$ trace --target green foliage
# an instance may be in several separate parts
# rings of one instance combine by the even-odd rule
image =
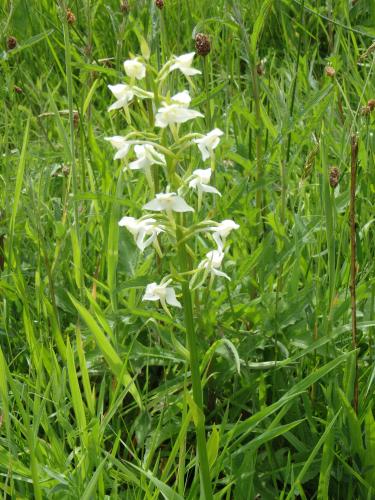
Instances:
[[[224,196],[213,207],[203,203],[203,211],[215,220],[233,219],[242,226],[233,237],[225,268],[233,281],[199,288],[194,312],[204,393],[208,458],[215,499],[290,498],[347,499],[375,497],[374,348],[375,314],[374,243],[375,142],[373,113],[361,111],[375,95],[374,64],[375,13],[370,2],[339,0],[230,1],[166,0],[162,11],[150,0],[129,0],[129,13],[121,12],[118,0],[69,2],[77,22],[68,25],[64,1],[0,0],[0,343],[0,487],[5,497],[65,499],[90,498],[200,498],[194,423],[200,416],[192,398],[183,315],[169,316],[141,300],[146,284],[174,271],[148,249],[141,255],[127,232],[118,229],[117,221],[123,214],[139,215],[146,198],[146,180],[128,172],[122,173],[104,136],[131,131],[122,115],[106,113],[111,98],[106,85],[121,82],[123,59],[141,53],[159,68],[170,57],[194,50],[193,33],[209,33],[212,52],[195,63],[207,76],[194,80],[192,105],[206,114],[207,122],[225,131],[214,182]],[[350,166],[350,137],[357,132],[359,140],[357,192],[357,351],[353,351],[351,340],[349,214]],[[151,137],[147,102],[130,107],[131,119]],[[336,164],[342,175],[335,191],[329,186],[329,169]],[[359,383],[358,415],[353,409],[357,354]],[[180,91],[187,85],[182,76],[172,74],[172,91]],[[189,168],[203,168],[199,152],[188,157]],[[9,35],[18,39],[15,49],[6,48]],[[331,78],[324,71],[329,64],[337,71]],[[205,251],[204,241],[199,241],[195,250]]]

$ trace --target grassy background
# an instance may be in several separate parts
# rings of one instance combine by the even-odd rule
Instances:
[[[199,498],[199,489],[183,325],[179,315],[172,320],[140,300],[146,284],[161,277],[150,252],[141,257],[127,231],[118,231],[117,222],[126,212],[137,217],[146,198],[143,179],[123,177],[104,136],[125,132],[125,120],[106,111],[111,99],[107,86],[121,80],[123,59],[138,53],[143,39],[148,42],[156,66],[171,56],[194,50],[194,32],[209,33],[213,52],[205,59],[196,59],[196,66],[206,70],[207,80],[196,78],[193,105],[207,114],[202,133],[215,125],[225,131],[216,178],[217,188],[226,194],[209,215],[217,220],[232,218],[242,226],[233,239],[225,270],[233,277],[229,285],[217,281],[214,291],[201,290],[201,309],[197,310],[211,472],[216,498],[236,499],[315,498],[373,498],[375,494],[375,424],[373,415],[375,298],[374,263],[374,117],[360,111],[375,94],[373,52],[367,51],[375,37],[375,11],[367,1],[240,1],[165,0],[165,8],[160,12],[151,1],[129,1],[129,13],[122,12],[118,1],[87,0],[69,3],[77,22],[67,26],[65,5],[45,0],[1,0],[0,231],[0,393],[1,399],[0,482],[4,497],[21,498]],[[350,139],[355,132],[359,139],[357,210],[357,350],[353,352],[351,328],[349,223]],[[359,367],[359,415],[353,410],[356,354]],[[339,187],[329,188],[329,168],[335,164],[341,171]],[[147,127],[144,115],[134,109],[132,117],[138,128]],[[7,50],[7,37],[16,36],[17,48]],[[175,76],[170,90],[180,90],[182,80]],[[332,79],[324,72],[329,63],[337,70]]]

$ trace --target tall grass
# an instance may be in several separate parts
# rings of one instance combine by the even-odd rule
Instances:
[[[166,0],[162,12],[150,1],[129,1],[129,13],[122,12],[118,0],[69,2],[77,22],[68,25],[64,3],[41,0],[0,1],[1,50],[0,179],[0,483],[4,498],[140,498],[195,499],[201,496],[185,327],[181,316],[171,318],[140,300],[146,284],[161,277],[149,252],[141,256],[127,231],[118,231],[117,220],[126,212],[138,217],[146,199],[144,178],[122,174],[104,137],[126,131],[123,119],[106,113],[110,98],[107,85],[122,79],[122,60],[149,47],[156,66],[171,56],[194,50],[193,32],[210,34],[212,53],[198,62],[207,77],[194,80],[193,105],[207,113],[212,127],[220,127],[226,134],[214,180],[223,197],[209,213],[215,220],[235,219],[242,227],[234,236],[226,268],[233,281],[202,290],[202,307],[194,309],[203,392],[209,469],[214,499],[291,498],[369,499],[375,497],[374,344],[375,313],[374,249],[374,113],[365,108],[375,96],[374,65],[375,12],[370,2],[339,0],[228,1]],[[355,205],[356,256],[351,255],[349,218],[350,198],[351,136],[359,137]],[[351,287],[352,256],[355,261],[356,321],[356,349],[352,348]],[[149,127],[148,114],[130,110],[138,129]],[[341,172],[338,187],[330,187],[330,167],[337,166]],[[9,35],[18,39],[16,48],[6,48]],[[329,64],[335,69],[335,76],[325,74]],[[355,400],[358,363],[358,406]]]

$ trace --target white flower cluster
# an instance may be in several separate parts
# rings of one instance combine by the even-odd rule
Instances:
[[[203,162],[211,159],[211,168],[197,169],[182,181],[183,185],[175,192],[171,192],[168,186],[165,192],[157,193],[154,198],[143,206],[144,210],[158,213],[164,211],[168,218],[164,218],[159,215],[137,218],[126,216],[119,221],[119,225],[126,228],[133,236],[137,246],[142,253],[148,246],[153,245],[160,257],[162,253],[158,241],[158,236],[163,233],[167,233],[168,225],[175,229],[173,212],[195,212],[194,208],[187,203],[181,195],[187,187],[196,192],[198,197],[198,211],[201,206],[203,194],[209,193],[221,196],[220,192],[210,184],[214,163],[215,151],[224,132],[216,128],[206,135],[192,134],[185,142],[191,145],[191,137],[195,137],[192,142],[198,146]],[[195,118],[204,117],[202,113],[189,108],[191,101],[190,93],[185,90],[174,95],[162,97],[135,85],[135,81],[140,81],[146,78],[147,64],[138,57],[124,61],[124,70],[130,82],[107,86],[117,100],[108,108],[108,111],[123,109],[130,119],[128,105],[136,99],[153,99],[155,127],[162,129],[169,127],[176,140],[179,125]],[[134,133],[127,136],[118,136],[106,137],[116,151],[114,160],[124,160],[124,169],[143,170],[149,183],[153,189],[152,165],[160,165],[165,171],[169,170],[166,155],[170,152],[156,142],[134,139]],[[213,223],[204,229],[211,234],[218,248],[208,252],[203,260],[199,263],[191,282],[191,287],[195,282],[195,276],[203,274],[202,283],[209,274],[212,281],[216,275],[230,280],[229,276],[221,270],[226,239],[231,231],[240,227],[233,220],[225,220],[220,223]],[[147,287],[142,301],[159,301],[164,310],[170,315],[167,305],[181,307],[170,279],[164,278],[160,284],[150,283]],[[160,71],[156,82],[162,82],[169,73],[178,69],[187,79],[202,72],[192,67],[194,52],[172,58]],[[132,149],[136,159],[128,163],[128,157]],[[161,106],[155,107],[156,102],[161,102]]]

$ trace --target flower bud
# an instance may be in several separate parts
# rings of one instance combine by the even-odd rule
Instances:
[[[202,33],[198,33],[195,37],[195,45],[196,53],[201,56],[206,56],[210,53],[211,49],[211,43],[209,38],[208,35]]]
[[[331,66],[326,66],[325,71],[326,76],[331,77],[329,78],[333,78],[334,77],[336,73],[335,69]]]
[[[76,17],[75,15],[69,7],[66,12],[66,19],[69,25],[73,25],[76,21]]]
[[[17,44],[17,39],[13,36],[9,36],[7,39],[6,43],[7,47],[8,50],[12,50],[12,49],[16,48]]]
[[[336,188],[339,182],[340,174],[340,173],[339,169],[335,166],[331,168],[329,172],[329,180],[330,186],[334,189]]]
[[[155,0],[155,4],[158,9],[162,10],[164,7],[164,0]]]

